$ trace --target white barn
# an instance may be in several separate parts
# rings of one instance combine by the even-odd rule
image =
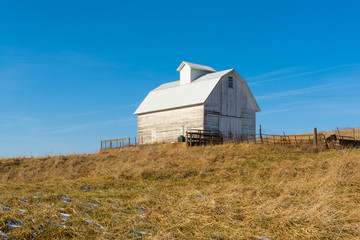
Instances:
[[[256,122],[255,113],[261,111],[245,80],[233,69],[216,72],[213,68],[183,61],[177,69],[180,73],[180,80],[163,84],[150,92],[137,109],[134,114],[138,116],[138,140],[139,144],[145,144],[157,142],[176,142],[179,135],[185,135],[188,129],[217,130],[223,132],[230,132],[233,134],[255,134],[255,128]]]

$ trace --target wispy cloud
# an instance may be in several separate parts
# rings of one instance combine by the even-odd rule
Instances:
[[[5,119],[9,119],[13,120],[10,122],[14,123],[14,121],[21,122],[28,121],[26,122],[33,121],[50,121],[78,117],[92,115],[94,115],[102,113],[115,111],[130,108],[135,107],[138,105],[134,103],[132,104],[128,104],[113,108],[101,109],[90,111],[81,112],[75,113],[63,114],[51,117],[45,118],[37,118],[25,116],[13,115],[0,115],[1,118]]]
[[[121,118],[114,120],[104,121],[85,123],[70,125],[66,125],[58,126],[54,127],[44,128],[40,130],[31,130],[4,135],[0,135],[0,140],[7,140],[11,137],[21,137],[30,135],[34,134],[39,135],[47,135],[51,134],[51,135],[63,133],[67,132],[71,132],[80,130],[98,128],[109,126],[122,123],[121,124],[122,128],[124,126],[136,125],[136,117],[128,117],[126,118]]]
[[[63,62],[68,64],[81,66],[88,67],[92,67],[111,68],[123,68],[126,66],[125,65],[119,62],[108,61],[95,56],[88,55],[76,52],[66,51],[67,52],[54,53],[50,54],[50,59]]]
[[[249,85],[256,85],[268,82],[286,79],[298,77],[315,74],[318,73],[325,72],[333,70],[345,68],[350,67],[357,66],[360,64],[356,63],[358,64],[349,64],[336,66],[318,70],[304,72],[300,73],[290,74],[284,76],[280,76],[286,73],[288,73],[301,69],[300,67],[292,67],[263,74],[262,74],[258,76],[248,78],[250,81],[249,80]],[[278,77],[273,77],[276,76]]]
[[[95,55],[91,55],[78,52],[70,51],[48,52],[40,53],[32,51],[28,49],[10,48],[3,48],[2,54],[0,56],[0,63],[2,62],[9,66],[29,65],[38,66],[44,66],[49,65],[49,63],[55,64],[58,63],[67,64],[73,66],[93,67],[110,68],[125,68],[128,64],[124,64],[120,62],[112,61],[103,58]]]
[[[258,114],[261,116],[277,113],[281,112],[285,112],[294,111],[305,107],[309,102],[307,101],[297,101],[295,102],[287,102],[283,104],[279,105],[275,108],[266,110],[267,111],[262,111]]]
[[[115,111],[132,107],[134,107],[137,105],[135,104],[128,104],[119,107],[113,108],[96,110],[92,111],[83,112],[68,114],[66,114],[55,116],[51,118],[47,119],[48,120],[53,120],[70,118],[82,116],[92,115],[96,115],[96,114],[108,112]]]
[[[29,135],[37,133],[35,135],[44,134],[55,134],[74,131],[84,129],[103,127],[116,124],[122,123],[122,125],[120,126],[136,124],[136,117],[134,116],[124,118],[120,118],[113,120],[86,123],[87,118],[83,118],[85,123],[80,124],[68,125],[60,125],[56,126],[57,120],[71,119],[71,118],[88,116],[93,115],[98,115],[107,112],[115,111],[135,106],[135,104],[127,104],[119,107],[89,111],[68,114],[64,114],[52,117],[45,118],[37,118],[25,116],[13,115],[4,115],[0,116],[3,121],[0,125],[0,132],[5,133],[7,129],[9,133],[11,130],[12,133],[0,135],[0,139],[4,138]],[[22,129],[24,130],[17,130]]]
[[[277,113],[284,112],[294,111],[304,107],[293,107],[291,108],[285,108],[275,109],[269,110],[262,112],[259,113],[260,117],[261,116]]]
[[[130,118],[125,118],[114,120],[104,121],[100,122],[96,122],[84,124],[80,124],[71,126],[62,126],[55,129],[51,129],[43,131],[42,134],[57,134],[66,132],[70,132],[78,130],[93,128],[103,127],[112,125],[120,123],[128,123],[126,124],[128,127],[129,123],[136,124],[136,117],[128,117]]]
[[[2,65],[0,60],[0,97],[5,94],[10,90],[17,90],[25,87],[29,82],[30,81],[28,75],[36,66],[35,64],[31,63],[7,64],[9,63],[3,64]]]
[[[301,94],[305,94],[319,91],[323,91],[325,90],[333,87],[333,85],[327,84],[322,84],[324,85],[320,85],[303,88],[292,90],[280,92],[277,93],[260,96],[257,97],[258,101],[259,100],[271,99],[280,97],[297,95]]]
[[[278,70],[273,71],[261,74],[256,76],[250,77],[247,78],[247,81],[252,82],[258,80],[270,78],[276,76],[276,77],[291,73],[293,73],[299,71],[303,69],[304,68],[299,66],[295,66],[293,67],[289,67]]]
[[[300,95],[304,95],[304,96],[301,97],[306,97],[305,95],[303,94],[307,94],[317,92],[322,92],[326,91],[327,95],[322,96],[306,96],[308,97],[346,97],[348,96],[344,96],[328,95],[330,90],[338,90],[342,88],[351,88],[360,86],[360,84],[337,85],[335,84],[322,84],[324,85],[319,85],[303,88],[286,91],[266,95],[258,96],[257,99],[260,100],[273,99],[283,97],[295,97]]]

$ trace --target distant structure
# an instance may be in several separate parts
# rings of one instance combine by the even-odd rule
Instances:
[[[177,69],[180,73],[180,80],[163,84],[150,92],[137,109],[134,114],[138,116],[138,140],[139,144],[146,144],[158,142],[175,142],[180,135],[185,135],[187,130],[194,129],[209,130],[213,131],[216,130],[225,133],[231,132],[233,134],[255,134],[255,124],[256,120],[255,115],[260,109],[245,80],[233,69],[217,72],[213,68],[183,61]]]

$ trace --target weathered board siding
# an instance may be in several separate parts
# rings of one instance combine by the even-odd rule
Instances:
[[[198,105],[196,106],[190,106],[182,108],[142,114],[138,114],[138,140],[140,144],[146,144],[158,142],[176,142],[179,135],[185,135],[187,129],[203,129],[204,117],[204,110],[203,105]]]
[[[224,75],[212,92],[205,102],[204,107],[204,128],[211,130],[218,130],[224,133],[226,132],[230,132],[234,134],[255,134],[255,111],[247,91],[240,79],[232,73],[228,73],[230,74]],[[233,88],[228,88],[228,76],[233,76]]]

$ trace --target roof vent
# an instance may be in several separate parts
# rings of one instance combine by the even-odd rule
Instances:
[[[177,69],[180,73],[180,85],[187,84],[188,84],[200,77],[204,75],[209,73],[216,72],[214,69],[208,66],[201,65],[183,61]]]

